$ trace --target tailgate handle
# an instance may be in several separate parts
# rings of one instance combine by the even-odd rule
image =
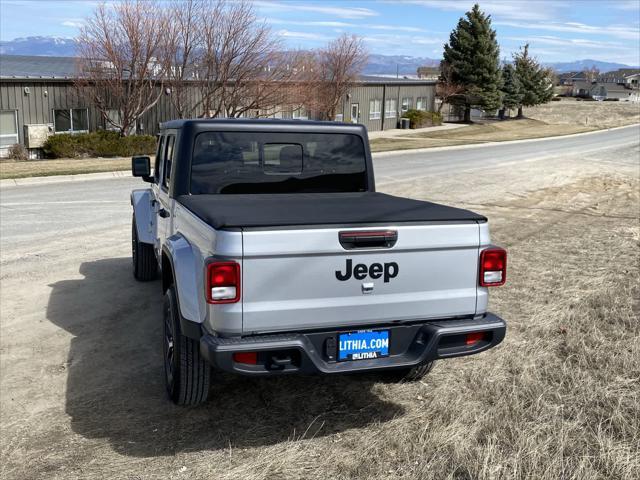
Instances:
[[[398,235],[397,236],[397,231],[389,230],[378,230],[376,231],[347,231],[339,232],[339,241],[343,248],[349,250],[361,248],[391,248],[396,244]]]

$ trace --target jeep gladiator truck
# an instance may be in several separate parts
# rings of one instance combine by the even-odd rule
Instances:
[[[170,121],[161,125],[153,175],[149,157],[133,157],[132,172],[151,184],[150,188],[133,190],[131,197],[133,208],[132,243],[134,277],[144,281],[161,276],[164,296],[163,343],[166,384],[170,398],[179,405],[193,405],[207,400],[213,369],[247,375],[374,372],[399,379],[416,379],[428,372],[435,360],[479,353],[499,344],[505,336],[506,322],[487,311],[488,287],[504,284],[506,273],[506,250],[491,245],[486,218],[470,211],[375,192],[373,168],[366,129],[362,125],[307,121],[218,119]]]

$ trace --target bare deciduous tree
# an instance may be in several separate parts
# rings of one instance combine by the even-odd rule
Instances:
[[[157,10],[151,9],[149,3],[142,0],[125,0],[108,7],[104,4],[99,5],[81,30],[79,38],[80,76],[77,86],[82,95],[86,96],[96,105],[106,122],[119,130],[122,135],[126,135],[133,129],[137,128],[138,121],[142,115],[155,105],[162,94],[163,70],[157,59],[158,49],[164,30],[163,18]],[[109,115],[109,110],[117,110],[118,116]]]
[[[197,75],[201,98],[200,103],[204,116],[217,117],[236,117],[248,114],[252,116],[261,116],[273,112],[273,108],[287,101],[287,93],[290,89],[290,82],[294,81],[297,71],[295,66],[298,61],[295,53],[284,52],[280,42],[265,23],[258,22],[253,6],[248,2],[228,2],[224,0],[209,0],[202,13],[202,53],[197,65]]]
[[[316,58],[316,65],[312,72],[310,81],[313,85],[309,90],[311,97],[308,101],[317,112],[322,119],[330,120],[334,119],[340,103],[357,80],[359,75],[367,61],[368,56],[362,40],[356,36],[351,36],[343,34],[318,52]]]
[[[441,64],[441,71],[439,79],[436,85],[436,95],[441,101],[438,107],[438,113],[441,113],[445,103],[450,103],[453,99],[458,98],[466,91],[464,86],[453,81],[451,67],[448,63],[443,61]]]
[[[174,0],[164,11],[164,21],[165,29],[161,38],[160,50],[159,54],[165,75],[165,81],[170,93],[169,97],[178,117],[183,118],[195,116],[195,103],[193,98],[194,84],[196,77],[196,70],[193,64],[201,60],[202,22],[202,13],[205,9],[210,7],[211,3],[204,0]]]
[[[584,71],[585,77],[587,82],[591,84],[595,82],[598,78],[600,73],[599,69],[594,65],[592,67]]]

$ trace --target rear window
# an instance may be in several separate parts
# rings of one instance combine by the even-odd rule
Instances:
[[[190,193],[195,194],[287,193],[308,192],[355,192],[367,190],[365,153],[361,137],[349,134],[316,134],[294,133],[205,132],[197,135],[194,147],[191,170]]]

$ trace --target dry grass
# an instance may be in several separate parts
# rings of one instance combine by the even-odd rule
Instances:
[[[326,478],[495,479],[531,478],[542,479],[636,479],[640,477],[640,370],[639,279],[638,180],[625,178],[591,178],[571,186],[539,190],[529,197],[494,208],[507,220],[494,230],[494,238],[510,249],[510,287],[493,293],[492,306],[510,322],[506,343],[484,356],[443,362],[422,383],[393,386],[378,384],[373,391],[379,398],[402,407],[403,413],[392,419],[327,439],[292,440],[265,450],[253,450],[253,456],[233,464],[220,478],[304,478],[311,476]],[[340,413],[329,410],[321,420],[331,425]]]
[[[571,99],[559,102],[552,102],[535,108],[525,109],[526,120],[492,121],[474,124],[466,128],[419,133],[400,138],[379,138],[371,140],[372,151],[385,151],[469,144],[538,138],[572,134],[632,124],[640,122],[640,105],[624,102],[578,102]]]
[[[127,170],[131,168],[131,158],[89,158],[87,159],[66,159],[22,161],[2,160],[0,163],[0,179],[8,179],[32,177],[60,175],[67,175]]]
[[[525,109],[525,115],[529,118],[541,120],[553,125],[580,125],[598,128],[610,128],[640,122],[640,104],[625,102],[592,102],[576,101],[572,99],[564,99],[560,102],[551,102],[535,107]]]

